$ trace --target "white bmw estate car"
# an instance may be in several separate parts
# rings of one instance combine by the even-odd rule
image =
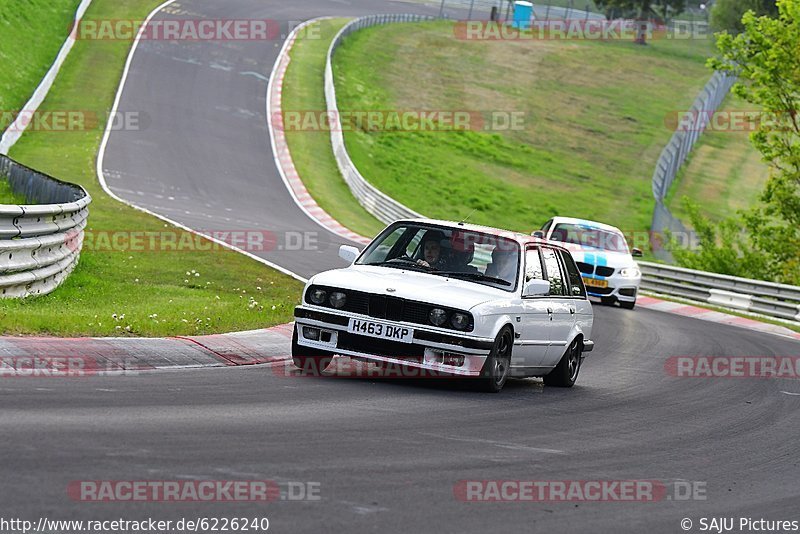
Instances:
[[[551,242],[559,242],[571,252],[581,273],[589,295],[600,298],[603,304],[619,303],[622,308],[634,309],[641,278],[641,272],[633,257],[642,257],[642,251],[635,248],[631,250],[623,234],[618,228],[598,222],[564,217],[554,217],[545,224],[541,230],[533,233]]]
[[[362,251],[350,246],[341,246],[339,254],[352,265],[318,274],[309,280],[302,295],[302,304],[296,307],[292,352],[294,364],[307,372],[322,372],[337,354],[367,361],[424,369],[451,376],[472,377],[485,391],[500,392],[508,377],[543,376],[546,385],[570,387],[575,383],[585,353],[592,350],[593,313],[581,275],[569,252],[558,245],[531,236],[468,224],[423,219],[398,221],[390,225]]]

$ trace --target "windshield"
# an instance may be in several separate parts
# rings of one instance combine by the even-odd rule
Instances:
[[[357,263],[363,265],[370,265],[419,271],[435,275],[457,278],[510,291],[516,290],[520,258],[520,247],[516,241],[496,235],[417,223],[398,223],[387,228],[369,245]]]
[[[592,248],[624,253],[630,253],[625,238],[621,233],[600,229],[587,225],[571,223],[558,223],[554,229],[550,237],[551,240]]]

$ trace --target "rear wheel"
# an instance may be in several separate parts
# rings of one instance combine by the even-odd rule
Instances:
[[[513,336],[510,328],[504,328],[498,335],[495,340],[493,347],[486,361],[482,370],[479,384],[479,388],[484,391],[495,393],[501,391],[508,377],[511,360],[511,354],[513,343]]]
[[[576,339],[572,343],[561,359],[558,364],[549,374],[544,376],[544,382],[546,386],[567,387],[572,387],[577,379],[582,361],[582,353],[580,340]]]
[[[298,337],[297,330],[295,329],[292,340],[292,357],[294,365],[305,374],[311,376],[320,376],[328,367],[332,361],[333,353],[319,349],[302,346],[297,343]]]

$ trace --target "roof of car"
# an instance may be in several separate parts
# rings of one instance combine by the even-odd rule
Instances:
[[[513,239],[523,245],[530,244],[544,244],[558,248],[564,248],[550,241],[522,233],[499,228],[480,225],[464,222],[420,218],[418,219],[408,219],[395,222],[410,222],[427,224],[452,228],[455,229],[468,230],[491,234],[496,234],[509,239]]]
[[[618,228],[611,225],[589,220],[576,218],[558,216],[552,218],[553,224],[564,223],[575,224],[588,226],[594,228],[612,231],[622,233]]]

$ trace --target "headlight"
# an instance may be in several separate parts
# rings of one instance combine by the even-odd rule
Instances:
[[[629,278],[635,278],[641,276],[641,272],[638,268],[634,267],[625,268],[621,269],[620,274],[622,277]]]
[[[339,309],[345,305],[346,299],[346,294],[342,292],[332,292],[329,298],[329,301],[332,307]]]
[[[312,303],[319,305],[323,305],[325,302],[327,294],[325,290],[319,288],[315,288],[310,291],[309,297]]]
[[[447,316],[446,311],[440,308],[435,308],[430,311],[429,315],[429,319],[431,323],[437,326],[441,326],[446,322]]]
[[[451,325],[455,328],[459,330],[465,330],[468,328],[470,319],[469,315],[462,313],[454,313],[451,319]]]

